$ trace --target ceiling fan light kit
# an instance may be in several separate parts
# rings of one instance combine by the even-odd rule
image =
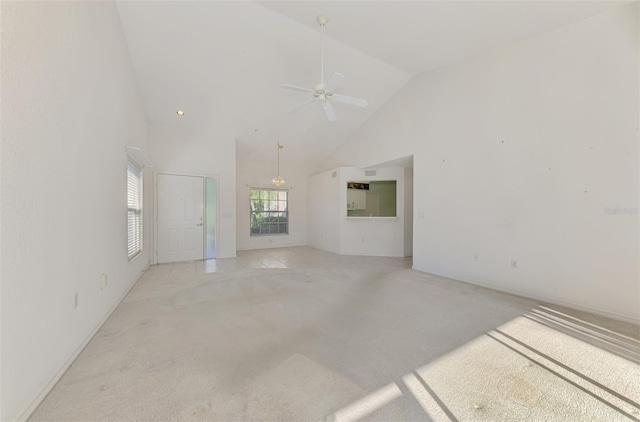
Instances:
[[[336,87],[345,79],[344,75],[335,71],[325,85],[324,80],[324,27],[328,22],[328,17],[324,15],[319,15],[316,19],[321,28],[321,82],[315,85],[314,89],[310,89],[286,84],[281,84],[281,88],[304,92],[311,95],[311,97],[293,109],[290,113],[295,113],[305,108],[316,101],[320,101],[326,117],[329,122],[335,122],[337,118],[335,111],[332,105],[332,101],[343,103],[363,108],[368,106],[367,100],[333,93]]]

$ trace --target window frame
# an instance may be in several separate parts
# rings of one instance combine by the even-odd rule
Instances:
[[[290,189],[266,187],[249,187],[249,233],[250,237],[276,236],[289,235],[289,224],[290,218],[289,203]],[[263,204],[261,210],[254,210],[254,201],[264,202],[266,199],[267,205]],[[267,193],[272,192],[277,192],[278,199],[264,198],[260,195],[266,196],[271,194],[263,194],[259,192]],[[272,221],[264,222],[265,218],[276,218],[280,219],[284,218],[284,220]],[[280,193],[284,193],[286,196],[284,200],[280,198]],[[253,192],[258,192],[258,198],[253,198]],[[258,216],[262,214],[262,221],[258,222]],[[256,226],[259,228],[258,232],[253,231]],[[268,231],[263,231],[264,226],[268,227]],[[284,208],[279,204],[284,203]],[[273,203],[277,204],[275,206],[271,205]]]
[[[143,171],[144,167],[138,163],[131,157],[127,155],[127,258],[129,263],[143,253],[143,239],[144,219],[143,215],[144,191],[144,176]],[[137,191],[137,198],[138,205],[136,209],[130,202],[130,194],[135,193],[130,183],[130,174],[137,179],[138,186]],[[132,234],[131,225],[131,212],[137,215],[137,222],[134,221],[134,229]],[[133,250],[130,249],[132,242],[131,235],[137,238],[133,240],[134,246]],[[138,174],[131,171],[132,167]]]
[[[393,219],[398,219],[398,206],[399,184],[398,179],[377,179],[362,181],[355,181],[348,180],[346,184],[346,197],[347,201],[346,206],[346,218],[373,218],[382,219],[386,218]],[[367,195],[370,193],[383,193],[378,189],[372,188],[383,184],[392,182],[394,191],[391,196],[386,195],[387,199],[392,198],[394,202],[393,214],[381,211],[380,206],[384,204],[389,204],[389,201],[380,201],[380,195],[378,209],[376,213],[367,215],[366,211],[367,201]]]

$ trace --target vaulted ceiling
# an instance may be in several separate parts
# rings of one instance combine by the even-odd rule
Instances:
[[[599,1],[509,1],[137,1],[122,1],[117,4],[149,121],[155,123],[182,126],[215,134],[220,127],[235,135],[241,154],[246,157],[259,157],[266,153],[272,155],[277,140],[286,145],[288,159],[305,160],[328,154],[369,118],[413,76],[517,40],[573,23],[629,2]],[[287,113],[307,98],[304,93],[284,90],[278,86],[283,83],[311,88],[320,81],[320,30],[315,17],[321,14],[328,15],[329,22],[325,29],[325,79],[337,70],[347,77],[335,92],[367,99],[370,106],[364,109],[333,103],[339,120],[329,124],[318,103],[298,114]],[[177,109],[184,110],[185,116],[176,116]]]

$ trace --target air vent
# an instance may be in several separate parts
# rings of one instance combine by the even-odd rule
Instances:
[[[337,176],[337,171],[333,171],[332,174],[332,178],[336,178]]]
[[[376,176],[376,170],[365,170],[365,176]]]

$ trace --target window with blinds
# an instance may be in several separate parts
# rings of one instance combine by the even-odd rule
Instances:
[[[128,260],[130,261],[142,252],[142,169],[135,163],[129,159],[127,163],[127,195],[128,217],[128,233],[127,237],[128,241]]]

